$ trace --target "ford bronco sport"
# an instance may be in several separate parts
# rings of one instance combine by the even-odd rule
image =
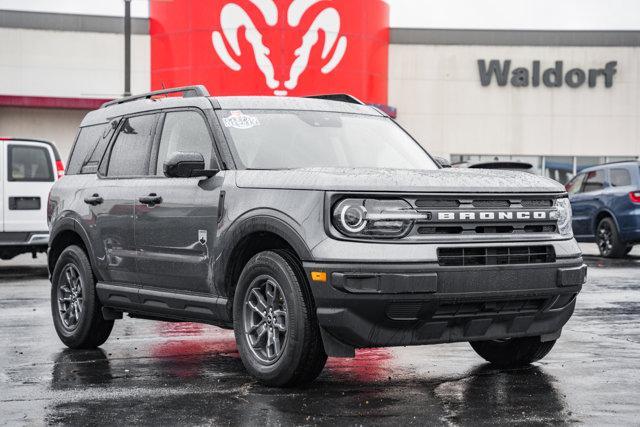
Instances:
[[[133,318],[206,323],[234,329],[240,356],[247,370],[266,385],[289,386],[311,381],[320,373],[328,356],[353,357],[356,348],[468,341],[481,357],[499,366],[525,365],[548,354],[572,313],[587,272],[572,234],[570,206],[564,188],[554,181],[530,174],[508,171],[443,169],[417,142],[385,114],[345,94],[300,98],[274,97],[209,97],[204,87],[196,86],[153,92],[109,102],[83,119],[65,177],[56,183],[49,198],[51,303],[54,326],[62,342],[73,349],[100,346],[109,338],[114,322],[126,313]]]

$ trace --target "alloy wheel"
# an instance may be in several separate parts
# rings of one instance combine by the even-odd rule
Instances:
[[[612,241],[612,235],[613,233],[610,226],[607,222],[602,222],[599,227],[596,235],[597,237],[597,244],[601,253],[604,255],[608,254],[612,249],[613,244]]]
[[[253,280],[245,295],[243,307],[244,335],[254,356],[264,365],[274,364],[282,354],[287,343],[288,333],[288,316],[287,305],[282,288],[274,278],[268,275],[261,275]]]
[[[82,280],[78,268],[73,264],[67,264],[62,271],[59,279],[58,290],[58,307],[59,313],[62,323],[66,329],[71,330],[75,329],[79,324],[83,311],[83,303]]]

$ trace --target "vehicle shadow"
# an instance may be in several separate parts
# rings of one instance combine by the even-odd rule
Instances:
[[[46,265],[2,265],[0,262],[0,283],[18,280],[34,280],[48,277],[48,271]]]
[[[443,378],[436,376],[390,376],[385,364],[390,360],[386,349],[375,349],[354,359],[330,359],[327,368],[315,382],[303,388],[281,389],[265,387],[255,382],[245,371],[231,342],[191,343],[176,341],[165,348],[140,357],[109,356],[102,350],[65,350],[58,354],[53,367],[51,389],[60,394],[50,408],[46,423],[81,424],[174,424],[179,421],[188,424],[260,425],[319,424],[423,424],[448,422],[456,424],[566,423],[570,418],[563,398],[554,385],[555,379],[541,368],[533,366],[515,370],[499,370],[487,365],[480,366],[458,378]]]
[[[447,411],[447,420],[455,424],[492,424],[496,425],[520,423],[545,425],[572,422],[571,413],[567,408],[563,395],[557,390],[554,384],[556,380],[542,368],[534,365],[515,369],[497,369],[487,363],[476,368],[466,377],[458,381],[443,384],[436,389],[436,394],[442,399]]]

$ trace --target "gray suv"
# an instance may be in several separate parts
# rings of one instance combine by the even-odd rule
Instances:
[[[322,371],[327,356],[353,357],[357,348],[467,341],[481,357],[499,366],[523,365],[540,359],[550,351],[572,313],[587,272],[571,230],[571,209],[564,188],[553,180],[513,171],[443,169],[414,139],[384,113],[345,94],[301,98],[271,97],[210,97],[203,87],[194,86],[154,92],[113,101],[86,115],[80,127],[65,177],[56,183],[49,197],[51,303],[54,326],[62,342],[72,348],[93,348],[106,342],[115,321],[126,313],[133,318],[207,323],[234,329],[239,353],[248,372],[267,385],[291,386],[311,381]]]

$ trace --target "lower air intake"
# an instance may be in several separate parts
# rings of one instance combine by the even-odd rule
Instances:
[[[448,248],[438,248],[438,263],[442,266],[472,266],[495,265],[526,264],[533,264],[550,263],[555,262],[555,252],[553,246],[548,245],[546,246],[524,246],[502,247]]]

